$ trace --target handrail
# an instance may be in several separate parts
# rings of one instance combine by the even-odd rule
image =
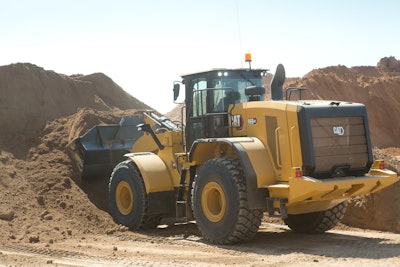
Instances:
[[[275,145],[276,153],[276,158],[277,156],[276,162],[278,167],[281,168],[282,168],[281,158],[280,151],[279,135],[280,127],[277,127],[275,130],[275,137],[276,147]]]

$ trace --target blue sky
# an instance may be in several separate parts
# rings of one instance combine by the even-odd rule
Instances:
[[[251,52],[253,57],[252,67],[269,68],[273,74],[277,63],[284,63],[288,77],[302,76],[313,69],[342,64],[348,67],[364,65],[374,65],[384,56],[394,56],[400,60],[400,1],[342,0],[331,1],[303,0],[216,0],[186,1],[182,0],[156,1],[116,0],[112,1],[72,0],[67,1],[43,0],[19,0],[11,1],[1,0],[0,17],[1,50],[0,66],[18,62],[29,62],[44,68],[68,75],[103,72],[133,96],[162,112],[167,112],[175,106],[172,101],[172,85],[174,80],[178,80],[180,74],[220,67],[234,68],[248,65],[244,61],[244,53]]]

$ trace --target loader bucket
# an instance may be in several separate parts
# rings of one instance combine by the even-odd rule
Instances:
[[[143,123],[143,118],[139,116],[135,117],[123,117],[118,124],[112,125],[98,125],[93,127],[85,134],[72,141],[67,147],[67,152],[72,159],[75,166],[80,173],[82,179],[91,179],[97,177],[109,177],[115,165],[124,159],[124,154],[129,153],[136,140],[144,134],[138,131],[137,125]]]

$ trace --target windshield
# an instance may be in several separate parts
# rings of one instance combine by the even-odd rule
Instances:
[[[226,76],[228,77],[222,77],[214,78],[212,82],[213,89],[214,88],[227,88],[239,93],[238,96],[240,96],[235,98],[235,103],[240,103],[249,101],[248,100],[248,96],[245,95],[245,88],[252,86],[262,86],[262,81],[261,77],[247,77],[243,75],[242,77],[232,77]],[[222,95],[224,92],[223,90],[219,90]]]

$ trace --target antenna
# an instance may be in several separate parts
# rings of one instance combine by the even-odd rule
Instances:
[[[242,52],[242,46],[241,33],[240,24],[239,13],[239,9],[238,0],[235,1],[236,5],[236,9],[237,19],[238,29],[239,45],[240,54],[241,56],[243,55]],[[242,57],[240,60],[241,68],[243,68],[243,64]]]

